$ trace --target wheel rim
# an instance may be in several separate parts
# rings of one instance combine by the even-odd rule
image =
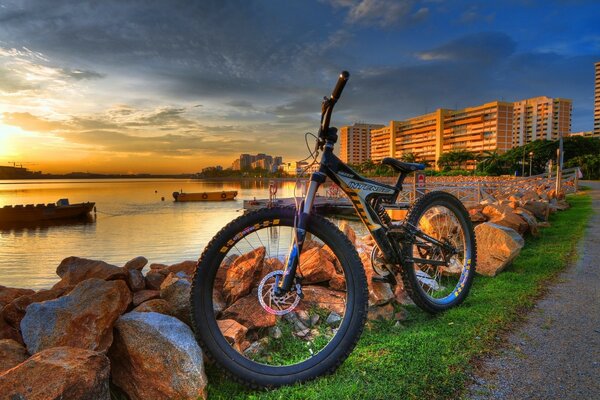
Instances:
[[[302,278],[295,281],[293,290],[281,299],[275,296],[273,290],[277,279],[283,275],[284,263],[293,239],[293,228],[289,226],[264,226],[257,224],[245,229],[231,240],[221,249],[218,269],[213,282],[212,301],[216,324],[208,324],[214,326],[215,337],[222,349],[243,363],[253,363],[268,367],[287,367],[314,360],[322,356],[328,346],[334,347],[348,324],[345,316],[350,316],[348,295],[345,289],[347,275],[338,256],[332,252],[327,242],[312,234],[308,234],[300,259],[297,276]]]
[[[444,265],[414,261],[413,266],[419,290],[431,301],[438,304],[447,304],[455,300],[463,290],[467,278],[470,272],[472,250],[468,245],[466,227],[465,222],[460,219],[454,210],[442,205],[433,205],[425,210],[419,217],[415,225],[421,231],[439,241],[449,245],[453,248],[454,252],[448,251],[417,236],[412,244],[412,255],[417,258],[435,261],[444,261]]]

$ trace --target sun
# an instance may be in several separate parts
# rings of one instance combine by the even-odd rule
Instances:
[[[0,162],[4,164],[9,161],[11,161],[13,157],[18,156],[18,150],[16,146],[16,140],[18,136],[19,129],[14,127],[8,126],[0,122]]]

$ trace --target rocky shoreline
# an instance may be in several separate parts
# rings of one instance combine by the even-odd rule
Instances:
[[[56,271],[61,280],[50,289],[37,291],[0,286],[0,397],[14,399],[110,399],[110,381],[132,399],[178,398],[187,399],[206,398],[206,379],[203,355],[190,327],[189,294],[196,261],[185,261],[174,265],[152,264],[147,268],[148,259],[136,257],[121,267],[95,260],[70,257],[62,261]],[[557,193],[552,188],[542,185],[522,189],[510,195],[468,205],[469,214],[474,223],[478,249],[477,272],[491,277],[501,272],[520,252],[526,235],[537,235],[540,228],[547,226],[549,213],[569,208],[563,193]],[[369,318],[401,321],[407,316],[401,305],[412,304],[400,283],[393,288],[390,283],[372,280],[373,272],[370,256],[373,244],[370,237],[357,238],[349,225],[342,223],[341,228],[357,248],[365,269],[369,286]],[[228,299],[215,299],[215,305],[222,316],[220,323],[235,327],[227,338],[243,351],[255,350],[261,344],[247,342],[244,334],[252,328],[242,317],[247,311],[244,301],[252,295],[235,292],[233,288],[225,294]],[[301,265],[306,280],[322,286],[308,286],[306,298],[318,304],[320,297],[332,295],[345,288],[338,286],[335,268],[319,268],[329,265],[327,249],[315,247],[304,251],[319,252],[315,265]],[[254,268],[272,267],[262,254],[247,254],[236,260],[238,269],[243,272],[246,264]],[[290,315],[300,334],[310,335],[310,328],[315,322],[300,309]],[[324,322],[334,325],[337,321],[332,312]],[[277,336],[276,327],[266,325],[273,337]]]

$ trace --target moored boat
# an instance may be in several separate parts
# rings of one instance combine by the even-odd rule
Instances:
[[[203,192],[195,193],[173,192],[173,196],[176,202],[208,201],[221,201],[234,200],[238,193],[237,191],[221,191],[219,192]]]
[[[49,204],[9,205],[0,208],[0,224],[15,223],[23,223],[43,221],[56,220],[73,219],[86,216],[95,208],[95,203],[91,202],[71,204],[65,199],[61,199],[55,204],[51,203]]]

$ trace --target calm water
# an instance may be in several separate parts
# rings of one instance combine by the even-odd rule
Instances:
[[[215,233],[229,221],[241,214],[242,199],[268,198],[268,181],[222,182],[208,182],[184,180],[97,180],[87,181],[67,180],[61,181],[41,180],[37,181],[0,181],[0,207],[9,204],[33,204],[54,202],[61,198],[68,198],[71,203],[91,201],[96,202],[97,214],[94,222],[20,229],[0,229],[0,285],[40,289],[50,287],[59,279],[54,272],[61,260],[70,255],[98,259],[120,266],[137,255],[145,256],[150,262],[170,264],[185,260],[197,259],[205,246]],[[182,190],[186,192],[237,190],[238,194],[236,201],[176,203],[172,201],[172,192]],[[278,182],[278,197],[292,197],[294,182]]]

